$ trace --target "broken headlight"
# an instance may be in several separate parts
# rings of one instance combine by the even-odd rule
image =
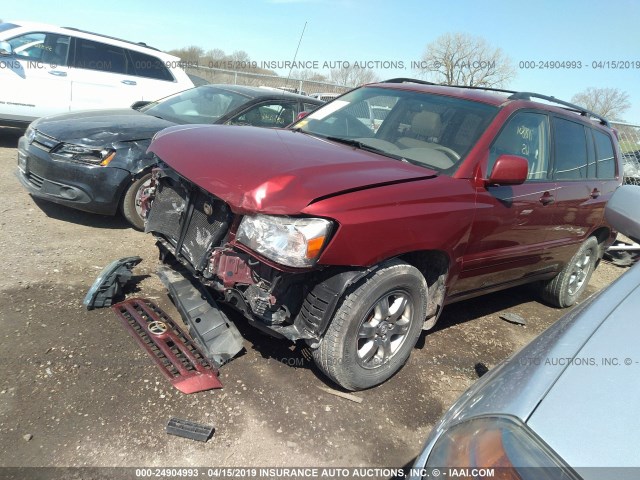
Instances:
[[[100,149],[93,148],[67,143],[62,143],[53,153],[67,158],[70,160],[104,166],[108,165],[115,156],[115,150],[106,148]]]
[[[236,236],[237,241],[266,257],[281,264],[293,267],[309,267],[315,264],[328,238],[333,222],[320,218],[296,218],[281,216],[262,215],[256,215],[243,217]]]

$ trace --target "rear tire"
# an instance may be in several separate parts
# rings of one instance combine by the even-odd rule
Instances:
[[[582,245],[570,261],[557,276],[543,284],[541,294],[543,300],[551,305],[562,308],[570,307],[578,300],[581,294],[585,291],[598,260],[600,252],[600,245],[595,237],[589,237]]]
[[[151,174],[150,172],[143,175],[132,182],[124,193],[121,205],[121,210],[124,217],[132,226],[138,230],[144,230],[145,225],[140,205],[140,196],[145,188],[150,184]]]
[[[319,347],[313,353],[315,363],[328,377],[347,390],[359,390],[369,388],[384,382],[396,373],[406,362],[421,332],[424,321],[427,301],[427,284],[420,271],[407,263],[393,260],[384,264],[344,297],[341,304],[335,313]]]

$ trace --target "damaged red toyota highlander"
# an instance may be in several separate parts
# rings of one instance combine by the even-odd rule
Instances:
[[[237,128],[221,126],[177,126],[157,133],[149,148],[161,162],[148,195],[152,202],[145,229],[156,237],[165,267],[163,277],[196,339],[211,358],[230,358],[241,348],[232,322],[205,320],[184,298],[194,299],[193,288],[211,295],[205,308],[219,316],[216,301],[238,308],[252,325],[287,339],[308,342],[318,367],[336,383],[349,390],[369,388],[387,380],[405,364],[422,330],[433,328],[445,304],[528,282],[538,282],[543,300],[560,308],[573,305],[586,286],[600,258],[616,234],[604,221],[604,204],[621,183],[621,157],[616,137],[605,119],[578,106],[537,94],[438,86],[414,80],[398,79],[359,87],[309,115],[288,129]],[[368,121],[372,107],[384,108],[389,113],[375,130]]]

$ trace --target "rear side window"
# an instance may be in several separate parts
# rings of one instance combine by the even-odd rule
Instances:
[[[85,39],[77,38],[74,65],[77,68],[102,71],[120,74],[126,74],[128,70],[127,61],[124,49],[119,47]]]
[[[588,166],[587,147],[585,127],[581,124],[558,118],[553,118],[553,124],[554,134],[553,136],[555,145],[554,152],[554,171],[553,178],[560,180],[565,180],[584,179],[588,178]]]
[[[597,177],[601,179],[611,179],[615,178],[615,162],[613,146],[610,137],[600,131],[594,130],[594,135],[596,147],[596,165]]]
[[[160,59],[137,51],[129,50],[129,54],[132,61],[133,67],[136,75],[142,77],[168,81],[174,81],[173,77],[167,67]]]

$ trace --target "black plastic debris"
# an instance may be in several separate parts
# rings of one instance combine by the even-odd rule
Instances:
[[[526,325],[526,320],[518,314],[510,312],[507,312],[502,314],[498,317],[508,322],[520,325]]]
[[[166,433],[202,442],[207,442],[212,436],[215,429],[211,426],[172,417],[169,421],[166,427]]]
[[[135,256],[133,257],[126,257],[113,261],[102,270],[84,298],[83,303],[88,310],[111,306],[114,298],[121,294],[123,286],[131,279],[133,267],[143,260],[139,257]]]
[[[489,369],[484,363],[480,362],[474,365],[474,369],[476,373],[479,378],[486,374],[489,370]]]
[[[610,250],[605,252],[603,259],[613,264],[620,267],[629,267],[633,265],[638,259],[640,255],[640,252],[636,251]]]

